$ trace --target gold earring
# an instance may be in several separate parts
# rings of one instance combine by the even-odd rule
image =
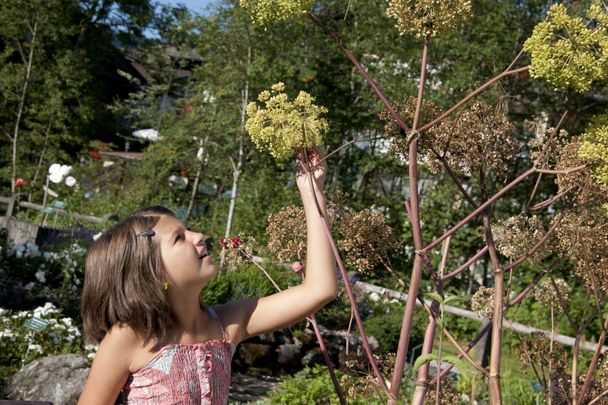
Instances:
[[[164,291],[167,291],[169,287],[168,281],[167,283],[166,280],[163,284],[163,287]]]

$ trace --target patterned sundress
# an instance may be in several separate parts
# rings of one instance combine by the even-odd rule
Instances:
[[[227,404],[231,373],[231,360],[235,350],[235,345],[226,338],[225,332],[214,310],[207,308],[211,316],[218,322],[222,335],[222,339],[213,339],[198,343],[190,344],[171,344],[163,347],[142,369],[130,375],[123,389],[123,397],[126,404],[143,405],[168,405],[172,404],[187,405],[203,404],[208,405]]]

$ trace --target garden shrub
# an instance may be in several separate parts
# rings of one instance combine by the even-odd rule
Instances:
[[[0,396],[3,392],[7,379],[19,370],[21,366],[41,357],[53,355],[72,353],[83,353],[91,359],[96,348],[85,344],[81,331],[72,318],[62,316],[62,312],[51,303],[47,302],[44,306],[38,307],[30,311],[22,311],[14,312],[10,310],[0,308]],[[25,327],[25,322],[33,317],[35,317],[48,321],[48,325],[39,333]]]

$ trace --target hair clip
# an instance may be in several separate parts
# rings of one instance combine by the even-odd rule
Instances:
[[[150,237],[155,236],[155,231],[151,230],[146,230],[137,234],[136,236],[145,236]]]

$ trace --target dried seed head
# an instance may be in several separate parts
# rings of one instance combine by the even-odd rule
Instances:
[[[535,167],[553,168],[555,165],[556,160],[559,153],[567,142],[569,135],[567,131],[563,129],[557,131],[551,139],[551,136],[556,129],[553,127],[549,127],[545,121],[539,120],[535,121],[525,120],[524,125],[525,130],[533,135],[528,144],[530,148],[530,158]],[[549,138],[552,142],[548,145]]]
[[[471,310],[481,317],[491,318],[493,314],[494,296],[494,288],[489,288],[481,286],[473,296],[472,299]]]
[[[341,220],[338,226],[338,230],[342,237],[338,242],[338,247],[345,252],[346,264],[352,268],[362,273],[368,273],[378,264],[385,260],[389,251],[398,247],[399,245],[393,231],[386,223],[384,216],[381,214],[372,212],[369,208],[361,211],[349,213]]]
[[[275,255],[279,261],[288,262],[295,260],[302,260],[306,249],[306,227],[304,209],[301,207],[289,206],[282,209],[278,212],[270,215],[268,221],[269,223],[266,229],[269,238],[268,247]]]
[[[442,160],[447,164],[454,173],[461,176],[477,175],[482,167],[486,173],[492,173],[499,178],[506,178],[509,174],[508,168],[520,148],[520,144],[513,136],[514,127],[509,121],[504,111],[499,111],[484,103],[478,102],[461,111],[454,118],[447,118],[421,135],[419,142],[419,152],[421,156],[429,165],[431,171],[437,173],[443,169]],[[407,139],[401,134],[400,129],[388,113],[381,113],[380,117],[386,122],[385,131],[388,135],[394,138],[393,145],[393,151],[403,157],[407,156],[408,148]],[[415,111],[416,99],[412,97],[395,106],[397,111],[404,119],[412,121]],[[439,110],[431,102],[424,102],[421,112],[421,122],[426,122],[440,114]]]
[[[558,312],[562,312],[562,305],[568,305],[570,299],[569,294],[569,287],[565,280],[561,279],[555,279],[555,287],[550,279],[545,279],[534,289],[534,297],[543,305],[551,308]],[[560,299],[561,297],[561,304],[560,305]]]
[[[597,208],[593,210],[587,209],[580,211],[571,211],[565,214],[557,231],[557,236],[559,241],[560,251],[564,256],[576,261],[574,273],[590,291],[595,291],[601,294],[608,294],[608,219],[601,209]]]
[[[541,219],[536,216],[528,216],[524,214],[520,214],[506,219],[498,223],[494,228],[494,235],[497,247],[499,252],[510,259],[514,260],[529,253],[532,249],[542,238],[546,231]],[[534,263],[540,263],[545,258],[551,254],[553,249],[553,243],[548,240],[532,254],[528,260]]]
[[[427,392],[424,403],[426,405],[434,405],[438,403],[441,405],[449,405],[458,404],[462,402],[462,396],[458,390],[454,386],[451,380],[446,378],[441,380],[441,384],[439,388],[439,402],[436,401],[437,390],[435,385],[430,386]]]
[[[553,370],[559,370],[564,369],[567,363],[566,358],[566,354],[562,347],[557,343],[553,341],[553,349],[551,352],[549,336],[541,332],[532,332],[531,336],[522,338],[521,344],[517,347],[516,352],[521,362],[522,369],[526,369],[531,364],[539,366],[541,365],[546,368],[550,365]]]

